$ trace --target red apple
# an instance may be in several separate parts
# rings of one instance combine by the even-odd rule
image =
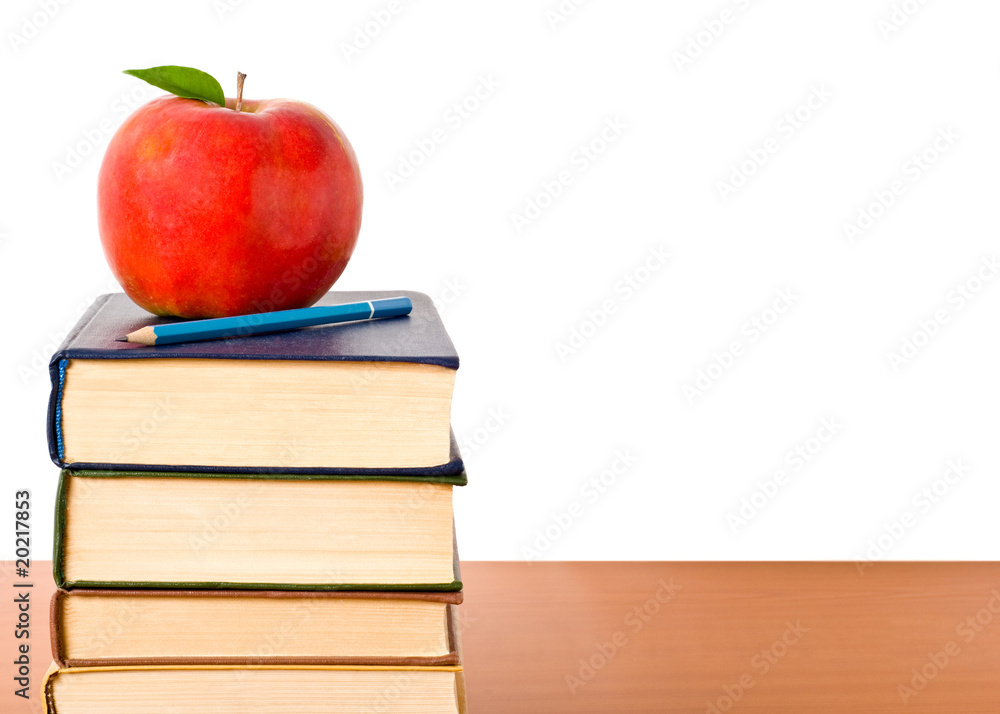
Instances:
[[[111,270],[133,301],[153,313],[194,319],[307,307],[317,301],[342,274],[355,247],[360,227],[363,193],[357,158],[342,131],[326,114],[306,103],[284,99],[255,101],[226,99],[226,106],[172,96],[151,100],[128,117],[109,143],[99,174],[98,203],[100,237]]]

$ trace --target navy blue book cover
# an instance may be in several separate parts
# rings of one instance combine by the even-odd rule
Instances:
[[[152,348],[115,340],[145,326],[176,322],[175,318],[156,317],[137,306],[123,293],[101,295],[83,316],[50,361],[49,369],[52,386],[47,417],[49,450],[52,460],[60,467],[68,466],[60,457],[59,416],[62,378],[67,360],[77,359],[176,359],[355,361],[407,362],[429,364],[457,370],[460,360],[430,297],[423,293],[411,291],[335,291],[327,294],[317,305],[329,305],[401,296],[409,297],[413,304],[412,313],[404,317],[312,327],[272,334],[160,346]],[[424,468],[382,469],[334,468],[282,469],[291,473],[325,473],[447,475],[461,473],[463,466],[456,439],[452,433],[450,458],[447,463]],[[190,471],[193,465],[177,466],[73,462],[72,467],[78,469],[119,469],[157,471]],[[251,467],[210,467],[199,466],[198,470],[252,473],[266,472],[274,469]]]

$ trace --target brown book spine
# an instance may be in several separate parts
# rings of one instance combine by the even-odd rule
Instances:
[[[57,589],[53,594],[50,603],[50,640],[52,653],[55,664],[60,668],[67,666],[63,660],[63,648],[61,606],[63,597],[67,592],[61,589]]]

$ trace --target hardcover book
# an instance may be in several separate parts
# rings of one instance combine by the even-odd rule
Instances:
[[[359,714],[363,712],[407,712],[411,714],[463,714],[467,711],[464,676],[461,666],[405,667],[334,665],[264,666],[241,668],[226,665],[180,666],[58,668],[54,663],[42,682],[46,714],[244,714],[258,712],[289,714]]]
[[[449,476],[310,474],[227,474],[63,470],[57,495],[53,567],[56,584],[63,588],[172,588],[191,589],[456,591],[461,589],[452,513],[452,489],[467,482],[464,472]]]
[[[333,304],[407,295],[414,305],[410,316],[306,328],[273,334],[150,347],[115,341],[135,329],[167,322],[140,309],[123,294],[102,295],[82,318],[52,359],[48,430],[50,457],[61,467],[163,471],[326,473],[407,473],[432,475],[460,473],[463,466],[450,430],[450,409],[458,356],[428,295],[405,291],[331,292],[318,304]]]
[[[322,592],[203,590],[57,590],[51,601],[51,635],[53,656],[59,667],[178,665],[336,665],[438,666],[458,664],[456,607],[462,600],[462,592]]]

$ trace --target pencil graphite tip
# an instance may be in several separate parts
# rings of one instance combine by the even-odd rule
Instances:
[[[114,340],[117,342],[128,342],[128,339],[125,337],[121,337]]]

